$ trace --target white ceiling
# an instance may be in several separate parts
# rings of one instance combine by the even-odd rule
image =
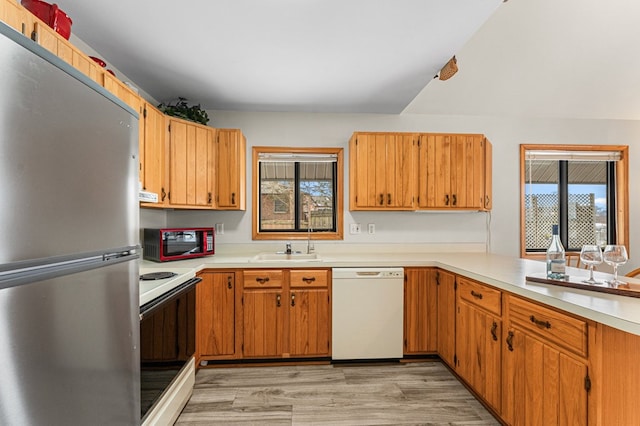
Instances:
[[[137,0],[59,0],[57,4],[73,18],[72,32],[86,42],[154,98],[164,102],[181,96],[208,109],[248,111],[286,111],[520,116],[640,120],[640,0],[511,0],[503,4],[501,0],[195,0],[188,2]],[[432,78],[454,53],[461,71],[445,82]]]
[[[168,101],[181,96],[208,109],[249,111],[291,111],[381,113],[401,113],[450,58],[456,54],[501,4],[502,0],[195,0],[185,2],[158,0],[58,0],[58,4],[73,20],[72,32],[157,100]],[[418,102],[411,106],[417,113],[425,107]]]

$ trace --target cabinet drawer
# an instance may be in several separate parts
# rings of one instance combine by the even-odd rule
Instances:
[[[588,330],[586,321],[578,319],[556,311],[542,307],[515,297],[509,297],[509,317],[511,322],[544,338],[583,357],[587,357],[587,352]]]
[[[291,287],[301,288],[318,287],[327,287],[328,283],[328,270],[290,270],[290,283]]]
[[[466,301],[472,304],[482,308],[496,315],[501,316],[501,293],[499,290],[493,289],[473,281],[458,276],[458,292],[460,297]]]
[[[244,288],[278,288],[282,287],[283,279],[283,270],[252,270],[243,272],[243,280]]]

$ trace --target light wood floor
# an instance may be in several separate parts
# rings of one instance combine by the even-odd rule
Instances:
[[[442,425],[500,425],[454,376],[438,361],[405,364],[361,365],[340,364],[317,366],[285,366],[200,369],[197,373],[194,393],[178,420],[176,425],[257,424],[282,425],[388,425],[411,424]]]

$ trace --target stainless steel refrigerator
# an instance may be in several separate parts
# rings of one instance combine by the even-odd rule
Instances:
[[[138,284],[139,218],[137,198],[138,180],[138,118],[135,112],[74,69],[27,38],[0,22],[0,417],[0,425],[61,425],[136,424],[140,422]]]

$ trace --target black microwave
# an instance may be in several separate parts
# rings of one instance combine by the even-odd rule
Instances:
[[[213,228],[167,228],[157,229],[145,228],[143,232],[143,258],[154,261],[161,262],[199,257],[213,255],[215,251],[214,246],[214,234],[215,232]]]

